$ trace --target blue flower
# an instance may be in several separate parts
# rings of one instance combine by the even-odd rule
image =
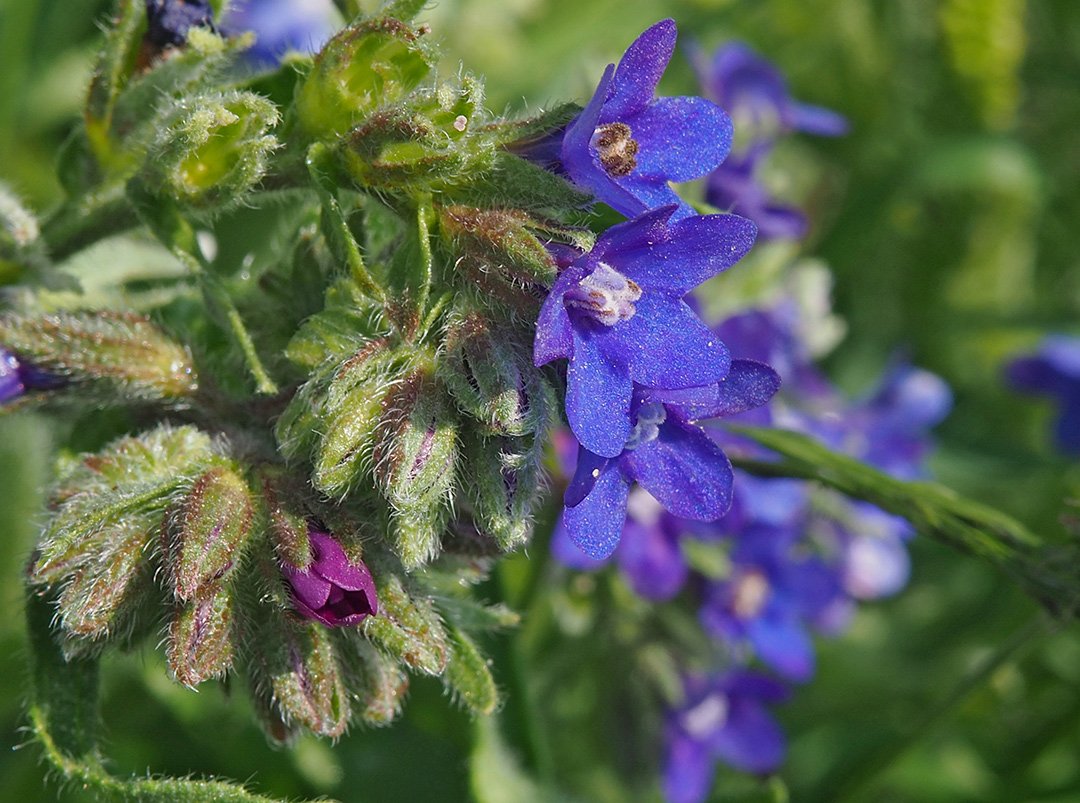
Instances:
[[[760,774],[772,772],[782,763],[787,748],[785,736],[766,706],[787,699],[787,689],[775,680],[756,673],[735,671],[711,677],[692,676],[685,680],[685,703],[669,714],[665,731],[666,753],[663,780],[664,795],[670,803],[701,803],[708,799],[717,760],[740,770]]]
[[[676,204],[675,220],[695,214],[691,207],[679,198],[668,183],[692,180],[707,174],[722,162],[731,146],[732,125],[724,111],[708,100],[697,97],[654,98],[655,89],[673,53],[677,34],[675,23],[668,18],[648,28],[627,50],[617,66],[609,65],[587,107],[567,128],[561,146],[562,167],[574,182],[622,214],[632,217],[669,204]]]
[[[271,67],[277,64],[286,52],[316,53],[341,25],[340,17],[331,0],[238,0],[231,5],[222,26],[232,34],[251,30],[256,36],[255,45],[243,54],[247,61],[257,67]]]
[[[711,384],[725,377],[731,364],[728,350],[714,332],[704,325],[682,298],[695,286],[738,261],[751,247],[756,229],[748,220],[728,215],[699,216],[668,224],[675,207],[666,207],[610,228],[599,239],[592,251],[573,262],[558,277],[539,314],[534,345],[534,362],[538,367],[559,358],[568,358],[566,411],[573,434],[589,452],[612,459],[621,453],[632,428],[630,409],[634,383],[646,388],[680,389]]]
[[[1035,353],[1015,359],[1007,367],[1006,371],[1008,380],[1014,388],[1025,392],[1053,397],[1060,406],[1054,427],[1054,439],[1057,446],[1062,452],[1071,455],[1080,455],[1080,338],[1056,335],[1045,338]]]
[[[816,558],[797,558],[793,546],[799,532],[758,525],[741,531],[732,555],[732,573],[728,579],[712,585],[699,615],[705,628],[715,637],[736,648],[748,644],[761,661],[785,677],[800,682],[808,680],[814,672],[814,649],[807,626],[823,614],[842,594],[837,570]]]
[[[844,117],[828,109],[798,102],[791,96],[784,76],[772,63],[758,55],[745,44],[733,42],[716,50],[708,66],[700,58],[694,59],[701,81],[707,92],[733,118],[737,137],[746,137],[750,143],[771,142],[779,135],[797,131],[820,136],[839,136],[848,132],[848,123]]]
[[[731,505],[732,477],[731,464],[718,445],[690,421],[694,419],[728,415],[765,403],[779,387],[779,380],[771,369],[761,364],[741,360],[733,362],[728,377],[712,386],[672,392],[639,389],[632,400],[635,424],[618,456],[602,457],[581,446],[574,478],[566,489],[561,524],[570,540],[588,557],[598,561],[614,553],[623,532],[631,483],[637,483],[652,495],[670,514],[695,521],[712,521],[722,516]]]
[[[783,76],[773,65],[742,44],[733,43],[717,50],[709,65],[700,57],[694,59],[705,90],[733,117],[735,133],[735,148],[732,156],[709,175],[706,181],[706,201],[717,208],[735,212],[754,221],[758,225],[762,239],[803,237],[807,227],[805,216],[796,208],[775,202],[760,178],[761,167],[779,136],[795,131],[825,136],[836,136],[846,133],[848,126],[843,117],[827,109],[797,102],[791,97]]]

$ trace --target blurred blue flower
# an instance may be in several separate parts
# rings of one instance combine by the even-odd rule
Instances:
[[[674,21],[667,19],[654,24],[631,44],[616,67],[609,64],[594,95],[581,114],[570,123],[561,142],[562,167],[574,182],[628,218],[671,204],[676,205],[675,220],[695,214],[692,208],[680,199],[668,183],[692,180],[707,174],[722,162],[731,146],[732,124],[727,114],[712,102],[698,97],[654,98],[656,87],[674,51],[677,31]]]
[[[21,360],[11,352],[0,347],[0,405],[9,404],[24,395],[27,391],[56,389],[63,386],[66,381],[63,377],[57,376],[41,370]]]
[[[788,679],[801,682],[810,679],[814,670],[814,651],[808,625],[824,613],[842,593],[837,571],[818,558],[798,555],[794,545],[800,533],[763,526],[754,526],[739,532],[731,558],[732,570],[729,578],[711,585],[699,615],[707,632],[733,648],[748,644],[762,662]]]
[[[762,239],[786,238],[796,239],[805,235],[807,226],[805,216],[796,208],[775,202],[760,177],[761,167],[779,137],[797,131],[824,136],[837,136],[846,133],[848,125],[843,117],[827,109],[798,102],[791,97],[784,77],[776,67],[743,44],[735,42],[719,48],[709,62],[699,54],[693,59],[703,87],[733,118],[735,143],[732,155],[706,178],[706,201],[717,208],[737,213],[753,220],[758,225]]]
[[[213,10],[208,0],[146,0],[147,24],[146,41],[159,48],[170,46],[182,46],[186,42],[189,30],[193,27],[205,27],[213,30]]]
[[[848,132],[848,123],[843,116],[822,107],[800,103],[791,96],[784,76],[773,64],[742,43],[733,42],[717,49],[708,65],[700,56],[694,59],[700,80],[706,91],[732,117],[738,138],[746,136],[751,143],[772,142],[780,135],[796,131],[821,136],[840,136]]]
[[[1080,338],[1055,335],[1044,338],[1035,353],[1014,359],[1005,370],[1009,382],[1015,389],[1025,392],[1053,397],[1060,408],[1054,425],[1054,441],[1062,452],[1071,455],[1080,455]]]
[[[760,236],[764,239],[798,239],[805,235],[807,228],[806,218],[797,208],[775,202],[769,191],[758,179],[758,165],[769,153],[769,147],[760,145],[752,148],[745,154],[729,156],[722,166],[710,173],[706,180],[706,202],[717,208],[734,212],[753,220],[758,226]]]
[[[710,677],[692,676],[685,680],[685,704],[670,713],[665,731],[666,751],[663,778],[664,795],[670,803],[701,803],[708,798],[717,761],[721,761],[737,769],[758,774],[769,773],[778,768],[787,752],[786,738],[766,705],[787,699],[787,689],[776,681],[763,675],[741,671],[733,671]]]
[[[748,220],[728,215],[697,216],[668,224],[674,208],[669,206],[610,228],[601,235],[592,251],[573,262],[558,277],[538,316],[533,357],[537,367],[560,358],[568,359],[566,410],[572,432],[586,450],[601,457],[614,458],[621,454],[633,428],[630,410],[634,384],[647,388],[679,389],[712,384],[725,377],[731,365],[728,349],[681,298],[703,281],[737,262],[751,247],[756,229]]]
[[[245,53],[245,59],[254,66],[262,68],[275,66],[286,52],[316,53],[341,25],[341,18],[331,0],[236,0],[230,5],[228,14],[223,22],[223,28],[233,35],[248,31],[255,32],[256,38],[254,46]]]

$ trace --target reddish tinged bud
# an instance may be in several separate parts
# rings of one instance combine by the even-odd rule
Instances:
[[[295,609],[305,618],[316,620],[329,627],[338,627],[355,625],[378,613],[378,602],[374,581],[369,570],[362,562],[351,562],[340,545],[332,536],[309,525],[308,534],[312,550],[312,559],[306,569],[300,569],[287,563],[282,563],[282,572],[288,582]]]
[[[193,600],[177,609],[170,625],[167,658],[170,670],[177,681],[188,686],[194,686],[206,680],[224,675],[233,663],[233,645],[231,635],[233,616],[233,601],[230,589],[217,586],[206,586],[199,589]]]

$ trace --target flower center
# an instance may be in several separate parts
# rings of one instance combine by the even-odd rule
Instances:
[[[592,142],[597,151],[601,164],[607,173],[614,177],[622,177],[630,174],[637,166],[636,156],[640,147],[632,137],[631,127],[619,122],[598,126],[593,133]]]
[[[612,326],[618,322],[630,319],[637,312],[633,304],[640,299],[642,292],[639,285],[618,272],[602,261],[592,273],[564,295],[566,306],[581,309],[593,318],[606,326]]]
[[[683,727],[689,735],[698,739],[703,739],[711,735],[724,726],[728,715],[729,705],[726,695],[715,693],[708,696],[695,706],[684,713],[681,718]]]
[[[666,410],[662,404],[654,402],[642,405],[639,411],[637,421],[624,447],[624,451],[629,451],[654,440],[659,437],[659,428],[666,420]]]
[[[734,580],[734,584],[731,607],[734,614],[739,618],[745,620],[753,619],[759,616],[768,599],[770,588],[768,580],[761,570],[753,569],[747,571]]]

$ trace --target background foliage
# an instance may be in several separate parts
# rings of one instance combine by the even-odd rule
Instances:
[[[459,61],[488,78],[489,105],[494,109],[589,97],[599,72],[648,24],[667,14],[704,47],[739,37],[782,66],[798,98],[842,111],[853,129],[845,138],[792,141],[778,155],[777,173],[795,196],[807,189],[814,228],[803,249],[826,260],[835,273],[835,302],[849,333],[826,367],[848,390],[860,391],[897,349],[946,378],[956,392],[956,408],[938,432],[937,477],[964,494],[998,505],[1050,540],[1080,526],[1064,500],[1080,500],[1080,466],[1053,455],[1046,435],[1050,410],[1001,386],[1000,363],[1050,331],[1079,331],[1080,282],[1075,226],[1079,218],[1080,6],[1071,0],[910,0],[900,4],[856,0],[667,0],[645,3],[592,0],[443,0],[425,15],[449,55],[442,69],[456,72]],[[782,777],[793,800],[957,801],[1080,800],[1080,632],[1048,627],[1032,603],[1003,577],[930,541],[915,540],[913,582],[898,599],[863,607],[846,637],[822,644],[819,675],[779,712],[793,743]],[[404,718],[392,728],[351,733],[334,746],[307,737],[291,752],[272,752],[252,722],[243,697],[215,687],[196,695],[170,683],[151,645],[136,655],[110,656],[103,669],[105,747],[118,774],[202,774],[254,779],[254,790],[277,796],[331,796],[345,801],[466,800],[475,774],[503,773],[504,800],[525,800],[529,784],[514,775],[507,754],[540,776],[556,776],[588,799],[616,799],[616,779],[637,777],[650,757],[641,746],[612,741],[628,701],[607,694],[603,679],[635,671],[619,654],[596,652],[591,635],[608,624],[588,608],[600,584],[618,600],[619,583],[606,575],[577,577],[519,556],[500,572],[498,594],[527,614],[520,640],[491,637],[498,681],[509,695],[499,738],[490,723],[474,722],[448,704],[438,683],[416,679]],[[52,159],[80,107],[108,1],[0,0],[0,176],[39,209],[58,198]],[[65,425],[22,414],[0,419],[0,593],[6,614],[0,621],[0,748],[22,746],[25,645],[20,574],[32,544],[52,447]],[[42,766],[36,748],[0,750],[0,786],[12,801],[41,799]],[[783,790],[731,773],[720,782],[721,800],[775,799]],[[664,95],[693,92],[693,71],[677,58],[665,79]],[[528,733],[528,714],[545,716],[558,741]],[[567,665],[593,667],[592,682],[565,683]],[[86,799],[69,787],[62,800]]]

